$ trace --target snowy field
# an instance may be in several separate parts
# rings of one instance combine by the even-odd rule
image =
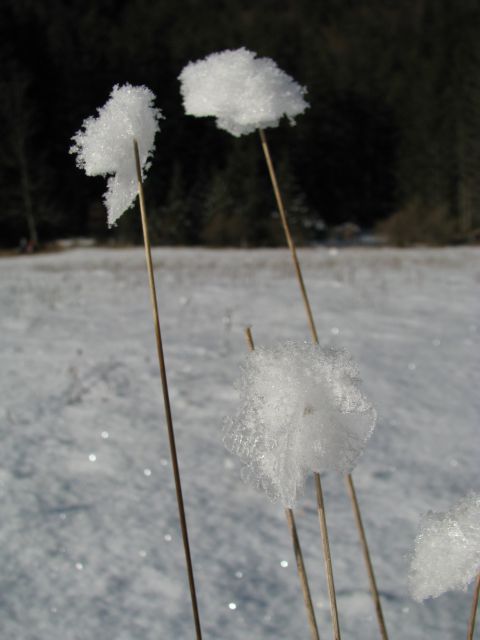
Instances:
[[[194,638],[164,422],[143,250],[86,250],[0,260],[0,431],[2,450],[0,466],[0,639],[5,640],[180,640]],[[348,347],[360,364],[366,391],[378,409],[379,424],[354,474],[391,639],[452,639],[465,638],[472,593],[451,593],[422,604],[413,603],[406,588],[409,557],[420,515],[429,509],[444,510],[472,489],[479,492],[480,254],[476,249],[418,250],[317,250],[299,252],[323,343]],[[242,328],[251,322],[257,344],[308,339],[307,324],[286,250],[222,251],[158,249],[154,252],[173,409],[205,640],[308,639],[309,633],[283,509],[241,483],[239,463],[225,451],[221,439],[222,417],[236,409],[236,394],[232,384],[246,350]],[[343,639],[374,640],[379,635],[343,479],[331,473],[323,478]],[[313,487],[310,481],[296,512],[322,638],[332,637]]]

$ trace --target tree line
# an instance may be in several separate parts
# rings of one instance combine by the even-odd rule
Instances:
[[[114,83],[146,84],[153,90],[164,115],[155,156],[146,184],[154,241],[167,244],[266,245],[281,244],[273,199],[258,139],[254,134],[238,139],[216,129],[213,119],[194,119],[184,115],[177,77],[185,64],[217,50],[244,46],[273,59],[307,89],[310,107],[293,128],[286,123],[268,133],[298,240],[308,242],[323,239],[330,228],[349,222],[367,230],[379,228],[399,243],[464,241],[474,237],[480,225],[480,4],[475,0],[402,0],[393,4],[384,0],[265,0],[261,2],[180,0],[175,3],[150,0],[42,0],[4,0],[0,9],[0,129],[3,143],[0,154],[0,237],[2,245],[15,245],[21,236],[39,242],[67,235],[83,235],[134,243],[141,237],[137,216],[124,216],[113,233],[107,231],[101,196],[106,186],[102,179],[85,179],[68,153],[71,137],[86,118],[105,102]]]

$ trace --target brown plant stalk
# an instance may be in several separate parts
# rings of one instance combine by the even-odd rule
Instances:
[[[190,548],[180,474],[170,402],[166,369],[164,355],[156,290],[148,228],[138,143],[134,139],[133,144],[138,185],[138,192],[144,243],[151,301],[153,314],[154,326],[164,405],[168,436],[180,523],[185,555],[187,572],[196,636],[196,640],[202,640],[202,636],[200,620]]]
[[[313,343],[319,344],[318,334],[316,328],[295,244],[288,224],[287,215],[264,130],[259,130],[261,142],[281,220],[282,225],[290,252],[301,294]],[[348,473],[346,480],[348,490],[357,527],[370,585],[370,589],[374,603],[377,619],[382,640],[388,640],[387,632],[378,590],[365,532],[362,522],[360,507],[357,499],[352,476]],[[340,634],[336,599],[328,540],[328,535],[322,496],[320,475],[315,473],[315,482],[317,489],[317,505],[319,514],[324,552],[333,626],[335,640],[340,640]]]
[[[480,573],[477,577],[475,585],[471,611],[469,621],[467,640],[473,640],[474,636],[476,619],[477,612],[479,599],[480,589]]]

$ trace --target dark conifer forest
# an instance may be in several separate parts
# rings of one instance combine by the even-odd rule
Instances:
[[[388,235],[396,244],[465,242],[477,237],[480,222],[480,4],[477,0],[358,0],[206,1],[194,0],[2,0],[0,11],[1,96],[0,101],[0,245],[15,247],[23,236],[39,244],[70,235],[132,243],[140,239],[138,216],[124,215],[113,232],[107,230],[102,202],[105,180],[86,178],[68,152],[71,138],[85,119],[105,103],[114,83],[144,84],[153,90],[164,116],[155,156],[146,184],[153,239],[158,244],[267,246],[282,243],[274,218],[275,206],[257,134],[237,139],[216,128],[214,119],[195,119],[184,115],[177,77],[186,63],[215,51],[243,46],[273,59],[308,90],[309,109],[292,128],[287,122],[268,132],[296,237],[306,243],[322,241],[331,230],[346,223]]]

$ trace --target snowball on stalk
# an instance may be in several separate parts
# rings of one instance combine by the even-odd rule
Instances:
[[[430,597],[437,597],[450,590],[464,590],[480,571],[480,494],[471,494],[458,502],[448,512],[428,512],[421,520],[415,543],[415,548],[409,575],[410,590],[414,599],[420,601]]]
[[[306,90],[280,69],[271,58],[258,58],[255,53],[244,48],[211,54],[202,60],[189,63],[180,74],[181,90],[186,113],[197,117],[212,116],[216,118],[217,126],[237,137],[250,133],[259,128],[276,127],[283,116],[287,117],[291,124],[295,124],[294,118],[303,113],[309,105],[304,98]]]
[[[133,148],[133,139],[137,140],[139,148],[141,166],[143,176],[149,168],[155,145],[154,138],[159,129],[158,121],[162,116],[160,110],[153,106],[155,95],[146,86],[121,85],[115,85],[106,104],[98,110],[98,117],[88,117],[73,138],[74,143],[69,152],[77,155],[77,167],[84,169],[88,176],[109,176],[104,200],[108,214],[108,226],[114,225],[123,212],[133,205],[137,192],[137,178]]]
[[[240,406],[236,415],[226,420],[224,441],[227,448],[239,456],[245,464],[241,474],[245,480],[261,487],[271,499],[281,501],[285,507],[292,507],[308,473],[332,470],[347,474],[353,469],[375,426],[376,412],[359,388],[358,369],[351,356],[344,350],[326,349],[314,344],[298,344],[290,342],[273,348],[259,348],[248,356],[242,370],[242,375],[236,386],[240,395]]]

